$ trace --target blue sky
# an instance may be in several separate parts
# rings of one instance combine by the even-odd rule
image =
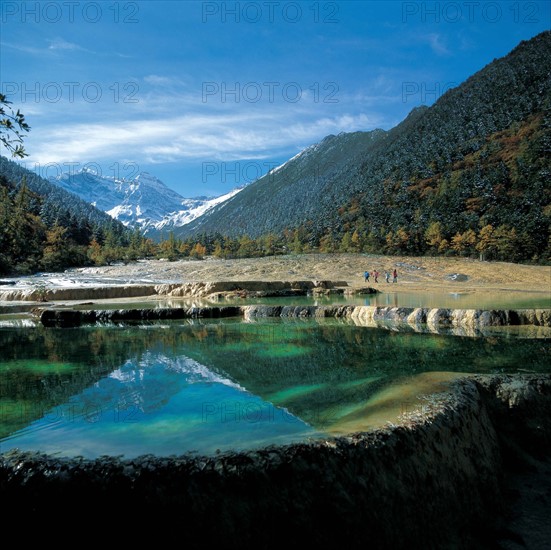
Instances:
[[[3,2],[0,6],[0,77],[2,92],[25,114],[32,131],[26,136],[26,166],[46,176],[87,167],[108,176],[129,177],[146,170],[185,197],[219,195],[253,180],[329,134],[396,126],[416,105],[433,103],[445,90],[456,86],[496,58],[504,56],[518,44],[551,27],[551,3],[542,1],[414,2],[405,1],[295,2],[265,0],[233,2],[155,1],[123,2]]]

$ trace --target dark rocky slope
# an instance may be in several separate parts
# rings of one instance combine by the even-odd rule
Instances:
[[[549,478],[537,472],[549,471],[551,451],[551,377],[542,375],[474,377],[456,382],[450,392],[435,397],[424,411],[410,414],[400,426],[313,443],[270,448],[246,453],[228,453],[213,457],[187,456],[165,458],[146,456],[131,460],[109,457],[92,460],[59,458],[30,453],[9,452],[0,457],[0,489],[6,506],[2,517],[6,525],[21,518],[30,523],[44,521],[88,529],[90,540],[100,532],[92,528],[100,520],[116,521],[125,531],[126,542],[152,535],[159,544],[177,537],[186,548],[266,548],[332,546],[352,548],[402,549],[421,548],[523,548],[531,539],[549,543],[549,525],[530,515],[529,497],[518,490],[519,483],[528,492],[526,473],[531,473],[530,482],[549,487]],[[551,494],[542,494],[538,503],[539,517],[550,517]],[[523,531],[530,524],[532,532]]]

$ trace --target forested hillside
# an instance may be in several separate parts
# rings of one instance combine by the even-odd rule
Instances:
[[[179,231],[175,230],[176,235],[185,235],[199,231],[218,232],[231,236],[247,234],[254,238],[271,231],[280,231],[292,222],[299,223],[304,221],[305,217],[316,215],[319,209],[318,199],[325,197],[336,181],[342,181],[341,191],[345,192],[347,173],[351,166],[359,165],[364,155],[386,135],[382,129],[370,132],[359,132],[328,136],[320,143],[309,147],[294,158],[257,181],[249,185],[229,201],[220,205]]]
[[[274,173],[264,176],[216,210],[184,227],[178,236],[205,240],[216,234],[235,237],[247,236],[257,238],[272,232],[288,242],[300,242],[303,249],[401,253],[434,253],[483,254],[486,258],[541,261],[550,258],[551,171],[551,32],[543,32],[529,41],[522,42],[508,55],[492,62],[456,88],[449,90],[433,106],[414,109],[404,121],[390,131],[361,132],[331,136],[297,156]]]
[[[14,162],[0,156],[0,273],[29,273],[40,270],[56,270],[66,267],[90,264],[94,261],[93,252],[95,247],[105,247],[114,250],[119,247],[128,245],[132,235],[121,223],[72,194],[62,190],[37,175]]]

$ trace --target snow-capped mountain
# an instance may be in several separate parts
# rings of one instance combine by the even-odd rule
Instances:
[[[236,194],[241,188],[235,189],[224,195],[217,197],[205,197],[185,198],[165,185],[161,180],[146,172],[142,172],[130,180],[101,176],[89,170],[84,170],[71,174],[65,174],[49,180],[54,184],[76,195],[107,213],[127,226],[140,228],[146,233],[157,230],[167,231],[184,225]]]
[[[201,216],[216,206],[220,205],[241,191],[242,186],[218,197],[210,198],[203,197],[187,199],[183,199],[182,204],[183,208],[177,212],[167,215],[159,223],[155,224],[155,229],[166,231],[177,227],[181,227],[189,223],[198,217]]]

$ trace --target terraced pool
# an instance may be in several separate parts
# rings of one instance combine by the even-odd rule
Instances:
[[[163,456],[193,452],[209,454],[231,449],[241,450],[369,429],[395,420],[401,414],[422,406],[425,394],[444,390],[450,380],[465,373],[518,372],[551,372],[551,338],[532,338],[523,331],[500,331],[491,336],[476,338],[407,332],[361,327],[339,320],[266,319],[261,322],[246,322],[241,319],[196,320],[82,327],[71,329],[5,326],[0,329],[0,451],[16,448],[69,456],[123,455],[128,458],[148,453]]]

